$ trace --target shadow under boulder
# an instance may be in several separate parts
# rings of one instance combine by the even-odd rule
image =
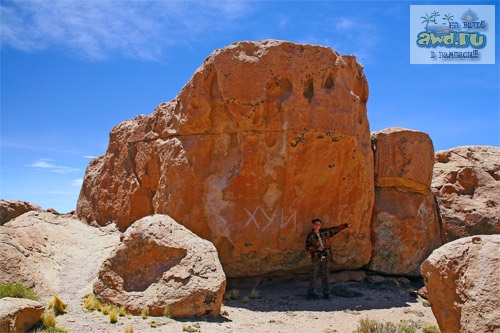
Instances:
[[[103,264],[99,273],[98,281],[94,285],[94,293],[101,302],[125,307],[128,313],[138,315],[147,306],[150,315],[159,316],[169,313],[171,317],[187,317],[209,314],[219,316],[226,284],[226,279],[214,245],[210,242],[202,239],[166,215],[154,215],[137,220],[121,237],[121,242],[112,254]]]

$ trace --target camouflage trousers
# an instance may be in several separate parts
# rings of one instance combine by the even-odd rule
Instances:
[[[319,269],[321,271],[321,275],[322,287],[323,295],[329,295],[329,288],[328,284],[330,268],[329,270],[329,259],[324,259],[320,261],[312,262],[309,279],[309,285],[307,293],[310,296],[314,294],[315,284],[316,277]]]

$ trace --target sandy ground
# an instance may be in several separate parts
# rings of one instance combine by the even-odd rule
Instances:
[[[132,327],[134,332],[250,332],[254,333],[269,332],[313,332],[317,333],[352,332],[359,326],[360,319],[367,318],[383,323],[389,321],[397,324],[402,320],[412,320],[421,324],[428,323],[437,324],[430,307],[426,307],[414,292],[423,286],[422,279],[410,280],[403,278],[392,278],[373,275],[366,278],[365,272],[355,271],[336,272],[332,274],[331,293],[331,300],[306,300],[307,276],[296,277],[292,280],[274,279],[243,281],[228,281],[226,296],[234,289],[239,291],[238,296],[233,299],[225,299],[219,317],[203,317],[176,319],[165,317],[150,317],[143,319],[139,316],[128,316],[120,317],[117,323],[111,324],[109,316],[96,311],[89,311],[83,308],[83,297],[92,292],[92,286],[97,276],[102,263],[110,254],[119,240],[120,234],[112,228],[104,229],[92,228],[73,219],[55,220],[49,216],[40,216],[36,221],[39,229],[43,221],[59,226],[56,232],[48,232],[44,234],[48,238],[45,252],[39,255],[52,259],[40,261],[51,291],[39,294],[43,303],[52,298],[51,294],[56,293],[67,305],[67,313],[56,317],[56,326],[71,332],[125,332],[126,327]],[[258,298],[250,298],[253,286],[258,293]],[[318,280],[316,292],[320,292],[320,284]],[[339,282],[353,279],[360,282]]]
[[[108,316],[98,312],[90,312],[82,308],[82,299],[74,298],[68,304],[68,313],[57,317],[57,326],[66,329],[70,332],[125,332],[126,327],[132,327],[134,332],[286,332],[313,332],[338,333],[352,332],[358,327],[360,318],[372,319],[384,323],[388,321],[398,323],[402,320],[411,320],[421,325],[428,323],[437,324],[430,307],[425,306],[423,301],[413,292],[423,286],[421,280],[411,281],[399,278],[383,278],[376,282],[350,282],[331,284],[331,300],[306,300],[307,281],[284,281],[271,283],[255,288],[258,293],[258,298],[250,298],[253,288],[228,288],[220,317],[202,317],[178,319],[172,319],[165,317],[149,317],[145,319],[130,316],[120,317],[117,323],[111,324]],[[238,296],[234,299],[228,299],[228,295],[234,289],[238,290]],[[317,292],[321,292],[318,286]]]

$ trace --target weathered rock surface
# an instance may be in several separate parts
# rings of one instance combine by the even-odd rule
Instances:
[[[141,115],[120,124],[111,131],[109,145],[106,154],[91,161],[87,169],[77,207],[77,214],[80,219],[102,225],[113,222],[123,231],[139,218],[154,214],[167,214],[192,231],[215,244],[227,275],[232,277],[266,275],[305,271],[311,262],[303,249],[312,218],[321,217],[327,227],[349,222],[350,228],[336,238],[333,269],[355,269],[367,264],[371,256],[370,223],[374,200],[373,171],[373,155],[366,112],[368,86],[361,67],[352,56],[341,56],[330,48],[270,40],[256,43],[241,42],[213,52],[172,102],[160,104],[150,116]]]
[[[0,299],[0,332],[26,332],[38,322],[45,308],[40,302],[28,299],[23,299],[7,297]]]
[[[167,310],[171,317],[187,317],[206,314],[219,315],[226,284],[226,279],[215,248],[212,243],[199,237],[166,215],[154,215],[137,220],[122,236],[120,244],[109,258],[102,265],[98,280],[94,285],[94,294],[103,303],[114,304],[125,307],[128,313],[138,315],[144,307],[148,307],[150,315],[162,316]]]
[[[119,241],[119,232],[106,232],[101,229],[91,227],[77,220],[56,215],[49,212],[30,211],[12,220],[0,227],[0,279],[0,283],[22,283],[29,287],[34,288],[36,295],[43,299],[49,299],[52,294],[56,294],[64,300],[75,300],[77,305],[86,293],[91,292],[92,284],[97,277],[100,265]]]
[[[442,244],[437,209],[434,196],[430,189],[434,159],[434,151],[432,142],[429,136],[422,132],[399,128],[390,128],[381,131],[372,133],[375,167],[375,202],[372,220],[372,236],[373,248],[372,257],[368,268],[377,272],[394,275],[419,275],[420,264],[428,257],[431,252]]]
[[[29,211],[35,210],[36,211],[42,211],[43,209],[39,206],[35,204],[29,202],[16,200],[0,200],[0,226],[7,222]]]
[[[464,237],[483,234],[500,234],[500,147],[486,146],[465,146],[437,152],[435,157],[434,174],[432,184],[432,188],[437,198],[443,225],[443,238],[447,242]]]
[[[432,310],[442,332],[500,332],[500,235],[481,235],[463,238],[446,244],[434,251],[428,259],[424,261],[421,267],[421,272],[424,277],[429,301],[432,305]]]

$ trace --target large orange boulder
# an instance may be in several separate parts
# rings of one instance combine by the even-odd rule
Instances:
[[[104,155],[93,160],[88,166],[77,206],[77,217],[87,222],[103,225],[114,222],[123,231],[139,218],[154,214],[167,214],[200,236],[215,243],[227,277],[278,274],[303,271],[310,265],[304,249],[304,240],[311,227],[311,218],[322,218],[326,227],[348,222],[351,227],[336,239],[333,269],[355,269],[367,264],[371,256],[370,223],[374,199],[373,172],[373,155],[366,112],[368,86],[362,68],[353,56],[342,56],[329,48],[271,40],[259,42],[241,42],[213,52],[172,102],[159,105],[150,116],[141,115],[120,124],[111,131],[108,149]]]
[[[500,234],[500,147],[488,146],[465,146],[437,152],[435,158],[434,175],[432,183],[432,188],[436,196],[440,209],[443,227],[443,237],[446,242],[452,241],[459,238],[483,234]]]
[[[402,128],[389,128],[372,134],[375,163],[375,201],[372,225],[373,254],[368,269],[382,273],[394,275],[420,275],[419,268],[421,263],[428,257],[431,252],[442,244],[438,214],[434,196],[430,189],[434,159],[434,151],[432,141],[426,133]]]

